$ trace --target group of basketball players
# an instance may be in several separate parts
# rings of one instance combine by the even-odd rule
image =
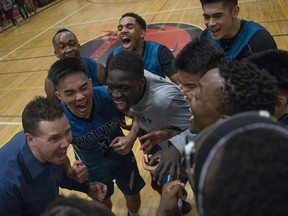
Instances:
[[[186,193],[184,186],[188,179],[195,195],[199,215],[256,215],[275,211],[283,205],[283,213],[286,208],[283,197],[287,190],[282,190],[282,201],[275,198],[269,192],[285,186],[277,184],[277,175],[286,180],[285,168],[277,173],[284,161],[281,150],[275,152],[274,157],[269,162],[274,178],[268,178],[275,187],[265,187],[263,182],[256,191],[258,184],[268,171],[263,168],[262,161],[271,156],[272,140],[281,148],[286,149],[282,142],[287,141],[286,129],[272,118],[272,115],[284,124],[288,123],[288,79],[286,79],[288,52],[277,49],[274,39],[264,27],[254,22],[238,19],[239,8],[237,0],[201,0],[206,28],[199,39],[194,39],[185,46],[175,58],[167,47],[158,43],[145,40],[146,21],[136,13],[126,13],[120,18],[118,28],[118,39],[123,44],[109,55],[105,66],[88,57],[81,56],[79,43],[75,34],[66,28],[58,30],[52,40],[55,55],[59,58],[50,68],[45,83],[45,91],[48,97],[37,97],[27,105],[22,115],[23,131],[19,133],[0,150],[0,155],[5,164],[0,169],[0,211],[7,215],[39,215],[49,203],[56,198],[59,186],[84,192],[92,198],[106,204],[94,215],[114,215],[107,209],[112,209],[111,197],[114,191],[114,180],[125,197],[129,216],[137,216],[141,205],[140,191],[146,184],[140,175],[132,148],[138,137],[143,153],[148,155],[148,161],[142,160],[144,168],[151,172],[151,185],[161,196],[161,202],[157,212],[158,216],[186,215],[191,209],[191,205],[185,200]],[[94,207],[83,209],[78,208],[73,201],[57,202],[49,206],[43,215],[49,215],[53,212],[72,211],[89,215]],[[258,158],[259,166],[253,157],[259,147],[257,139],[262,130],[264,134],[260,142],[265,144]],[[76,161],[71,166],[67,154],[68,144],[73,145]],[[234,144],[235,139],[248,144],[244,147]],[[243,114],[238,113],[261,110],[269,111]],[[133,120],[131,125],[126,125],[126,116]],[[242,179],[237,180],[233,179],[239,172]],[[271,139],[267,138],[264,131],[273,135]],[[128,133],[124,136],[122,128],[129,129]],[[250,149],[254,149],[248,156],[244,153]],[[255,175],[249,173],[248,169],[255,170]],[[265,204],[270,206],[270,211],[265,210]],[[231,167],[224,167],[227,162]],[[59,203],[66,206],[66,211]],[[232,171],[225,174],[228,168]],[[165,80],[166,76],[172,81]],[[263,206],[259,207],[263,199]],[[242,188],[248,191],[242,192]]]

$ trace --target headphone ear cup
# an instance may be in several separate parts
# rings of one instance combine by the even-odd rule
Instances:
[[[196,197],[196,201],[198,202],[197,198],[198,196],[199,180],[201,172],[202,167],[206,160],[211,150],[218,141],[227,134],[238,128],[251,124],[256,123],[266,123],[279,124],[276,119],[272,118],[269,113],[265,111],[266,116],[262,116],[264,111],[249,111],[251,112],[246,112],[234,115],[230,118],[225,120],[217,125],[213,125],[207,128],[200,133],[198,135],[195,141],[196,144],[200,139],[204,139],[201,146],[199,149],[195,158],[195,169],[194,167],[195,184],[194,193]],[[205,139],[203,136],[207,136]]]

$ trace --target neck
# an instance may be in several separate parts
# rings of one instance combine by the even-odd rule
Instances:
[[[136,53],[141,56],[142,56],[142,54],[144,50],[144,44],[145,44],[144,40],[141,39],[139,42],[138,46],[137,47],[134,51]]]
[[[241,20],[237,18],[236,17],[233,21],[233,24],[231,29],[228,34],[225,38],[228,39],[235,37],[235,36],[238,32],[240,30],[241,24]]]
[[[144,95],[146,90],[146,86],[147,82],[146,77],[144,77],[144,84],[142,89],[140,90],[139,95],[139,99],[136,104],[140,102],[138,101],[142,101],[140,100],[142,99]]]

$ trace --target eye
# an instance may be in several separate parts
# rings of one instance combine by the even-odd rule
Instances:
[[[57,142],[60,138],[60,136],[54,136],[50,138],[49,141],[50,142]]]
[[[213,17],[216,19],[219,19],[223,16],[221,14],[217,14]]]
[[[108,91],[114,91],[115,89],[113,86],[109,85],[107,85],[108,89]]]
[[[210,18],[211,17],[207,15],[203,15],[204,19],[205,20],[209,20]]]
[[[75,46],[76,44],[76,42],[74,41],[72,42],[71,43],[70,41],[69,46]]]
[[[66,136],[70,136],[71,132],[71,129],[70,129],[68,130],[67,130],[65,134]]]
[[[129,29],[133,29],[134,28],[134,24],[128,24],[127,27]]]
[[[122,24],[121,26],[120,24],[117,28],[118,31],[121,31],[123,28]]]
[[[65,45],[64,47],[64,44],[58,44],[58,49],[64,49]]]
[[[87,90],[88,89],[88,85],[84,85],[86,86],[82,86],[81,89],[83,91]]]
[[[68,97],[74,96],[72,95],[75,93],[71,92],[65,92],[65,94],[64,95]]]

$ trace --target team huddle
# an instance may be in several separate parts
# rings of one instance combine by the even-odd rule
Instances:
[[[118,39],[122,44],[109,55],[105,65],[85,56],[81,56],[79,42],[75,33],[65,28],[58,30],[52,39],[54,53],[58,60],[51,65],[44,85],[46,96],[37,96],[27,104],[22,114],[23,131],[16,134],[0,151],[2,162],[0,170],[0,215],[88,215],[113,215],[111,198],[114,192],[114,181],[125,197],[128,216],[138,216],[141,205],[140,191],[146,184],[139,172],[137,161],[132,149],[138,138],[143,152],[142,164],[145,170],[151,173],[151,186],[161,197],[156,216],[178,216],[188,214],[191,210],[191,204],[186,201],[187,192],[184,185],[189,184],[194,192],[198,216],[239,215],[285,215],[288,211],[286,186],[288,179],[288,171],[286,167],[288,132],[286,128],[288,121],[288,51],[278,50],[274,39],[266,29],[257,23],[238,18],[239,8],[237,0],[200,0],[206,28],[199,38],[191,39],[176,56],[165,46],[156,42],[145,40],[146,22],[140,15],[131,12],[123,14],[117,27]],[[59,187],[87,193],[93,201],[59,197]],[[71,144],[76,160],[71,164],[66,152]]]

